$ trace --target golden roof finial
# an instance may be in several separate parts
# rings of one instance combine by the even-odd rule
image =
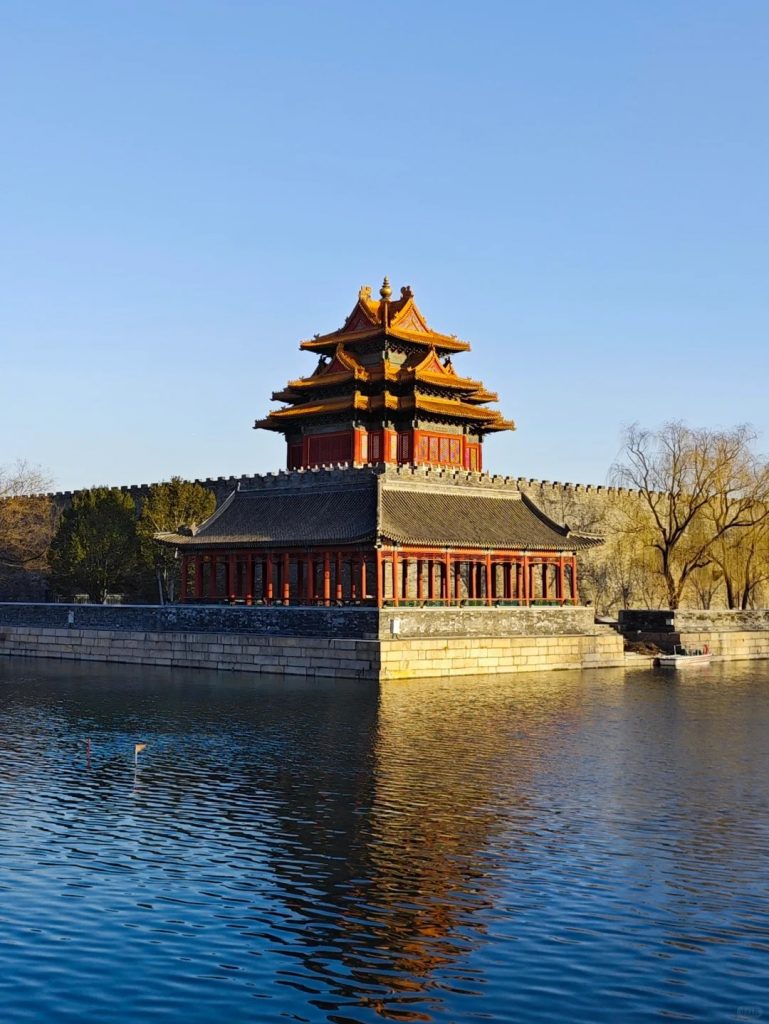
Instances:
[[[392,294],[392,290],[387,276],[385,276],[382,286],[380,289],[380,294],[381,298],[385,301],[389,300]]]

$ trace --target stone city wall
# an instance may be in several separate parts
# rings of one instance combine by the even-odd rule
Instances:
[[[611,499],[620,494],[629,493],[622,489],[588,484],[551,482],[534,479],[435,467],[378,467],[391,475],[412,478],[424,477],[426,481],[467,483],[471,485],[494,488],[516,488],[528,494],[544,512],[560,523],[567,523],[573,530],[602,535],[610,534],[611,528],[607,514]],[[349,480],[350,470],[344,466],[329,466],[316,469],[198,479],[193,481],[213,491],[218,505],[239,485],[245,488],[258,486],[278,488],[288,483],[315,487],[327,482],[330,486],[339,482],[341,473]],[[49,595],[45,575],[21,573],[5,581],[0,574],[0,600],[45,600]],[[593,584],[593,563],[602,561],[601,548],[579,553],[580,575],[583,599],[592,601],[595,606],[603,603],[599,588]],[[131,496],[139,513],[153,483],[120,486],[120,490]],[[68,507],[77,491],[57,491],[49,495],[56,509],[60,511]]]
[[[682,647],[688,650],[704,650],[706,647],[716,660],[730,661],[769,658],[769,630],[753,629],[749,630],[727,629],[723,630],[691,629],[693,630],[653,632],[655,631],[634,632],[626,636],[630,639],[654,646],[664,653],[675,653],[676,649]]]
[[[567,669],[615,667],[625,665],[621,638],[614,632],[596,635],[489,638],[398,639],[378,640],[274,636],[226,633],[157,632],[80,629],[43,629],[27,626],[10,626],[0,629],[0,655],[125,663],[193,669],[198,668],[270,674],[363,679],[367,680],[500,674]]]
[[[769,631],[769,609],[750,609],[742,610],[712,609],[706,610],[686,608],[674,611],[666,610],[624,610],[619,612],[619,625],[622,632],[630,638],[635,632],[656,633],[726,631]]]
[[[4,605],[0,605],[0,654],[294,675],[373,679],[385,679],[456,675],[473,675],[560,669],[613,667],[624,664],[622,637],[606,626],[594,626],[590,609],[549,607],[525,609],[409,609],[399,610],[258,608],[53,605]]]
[[[412,678],[506,674],[574,669],[592,669],[625,666],[622,638],[611,630],[604,633],[591,635],[488,638],[481,639],[450,637],[442,639],[423,638],[382,640],[380,678],[384,680]]]
[[[679,609],[675,611],[631,610],[620,612],[619,627],[626,639],[653,644],[663,651],[672,653],[677,646],[697,650],[707,647],[716,660],[745,660],[769,658],[769,609],[719,610]]]
[[[388,638],[395,633],[403,638],[434,637],[463,637],[470,638],[524,636],[585,635],[605,631],[607,627],[595,625],[593,611],[590,607],[572,606],[412,608],[332,607],[192,605],[135,605],[0,603],[0,626],[31,626],[47,629],[105,629],[115,631],[236,633],[247,634],[367,639]]]
[[[748,630],[696,631],[692,630],[673,634],[675,642],[688,649],[695,650],[703,649],[707,646],[715,661],[751,660],[769,658],[769,630]]]
[[[0,603],[0,626],[20,625],[51,629],[71,628],[80,629],[104,629],[113,631],[230,633],[291,636],[350,637],[362,639],[376,639],[379,634],[379,614],[377,608],[367,608],[199,605],[112,605],[88,604]]]
[[[578,606],[546,606],[512,607],[501,606],[484,608],[475,607],[457,608],[431,607],[427,608],[389,607],[382,610],[379,625],[379,638],[386,639],[393,635],[394,629],[402,639],[411,638],[464,637],[469,638],[526,636],[591,635],[605,631],[606,627],[596,626],[593,608]]]
[[[565,521],[556,513],[561,512],[570,525],[576,526],[569,518],[577,509],[590,507],[589,518],[594,518],[602,502],[615,494],[632,493],[621,488],[599,485],[542,481],[535,479],[435,467],[386,467],[387,472],[413,477],[422,475],[435,480],[446,477],[484,486],[513,487],[525,492],[558,521]],[[249,488],[274,485],[303,479],[311,486],[324,479],[331,483],[340,472],[349,475],[348,466],[340,465],[293,471],[280,471],[273,473],[195,479],[191,482],[199,484],[213,492],[219,505],[237,487]],[[141,484],[121,485],[118,489],[130,495],[139,508],[154,484]],[[48,495],[59,509],[68,507],[77,491],[57,491]]]
[[[311,677],[334,677],[375,680],[379,678],[379,642],[374,640],[276,636],[230,633],[163,632],[72,628],[48,629],[26,626],[0,627],[0,653],[5,655],[122,663],[194,669],[198,668]]]

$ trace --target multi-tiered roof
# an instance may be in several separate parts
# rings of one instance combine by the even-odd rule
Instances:
[[[284,432],[289,443],[300,444],[303,436],[337,425],[338,429],[387,430],[407,437],[397,446],[398,456],[392,460],[387,443],[380,445],[381,461],[451,463],[465,466],[465,461],[440,457],[440,447],[434,447],[439,457],[431,459],[429,442],[425,447],[426,457],[421,459],[417,431],[465,439],[465,445],[479,445],[485,434],[514,429],[514,423],[487,406],[499,398],[479,381],[456,374],[451,355],[469,350],[469,343],[431,329],[416,304],[410,287],[402,287],[399,299],[394,300],[386,277],[378,300],[372,299],[370,286],[361,287],[355,307],[339,330],[301,342],[300,349],[318,354],[319,360],[313,375],[293,380],[271,397],[285,405],[255,422],[255,427]],[[359,460],[353,456],[350,461],[380,461],[379,457]],[[466,468],[481,468],[468,462]]]
[[[493,605],[566,604],[578,601],[576,551],[600,542],[596,538],[578,535],[550,519],[511,481],[480,473],[483,435],[515,426],[488,406],[498,398],[478,381],[456,375],[450,357],[470,348],[465,341],[430,330],[407,287],[394,302],[386,278],[377,301],[362,287],[356,306],[340,330],[302,342],[301,349],[318,354],[319,363],[311,377],[296,379],[272,397],[285,404],[254,425],[286,434],[289,473],[260,478],[252,487],[235,490],[201,527],[157,537],[181,551],[182,598],[289,604],[366,604]]]

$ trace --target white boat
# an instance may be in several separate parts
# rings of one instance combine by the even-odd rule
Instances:
[[[698,665],[710,664],[713,655],[706,644],[703,648],[689,649],[675,644],[673,654],[662,654],[657,657],[657,664],[661,667],[678,669]]]

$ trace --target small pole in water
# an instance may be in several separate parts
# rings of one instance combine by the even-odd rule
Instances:
[[[146,749],[147,744],[142,742],[143,743],[135,743],[134,751],[135,759],[135,767],[138,767],[138,754]]]

